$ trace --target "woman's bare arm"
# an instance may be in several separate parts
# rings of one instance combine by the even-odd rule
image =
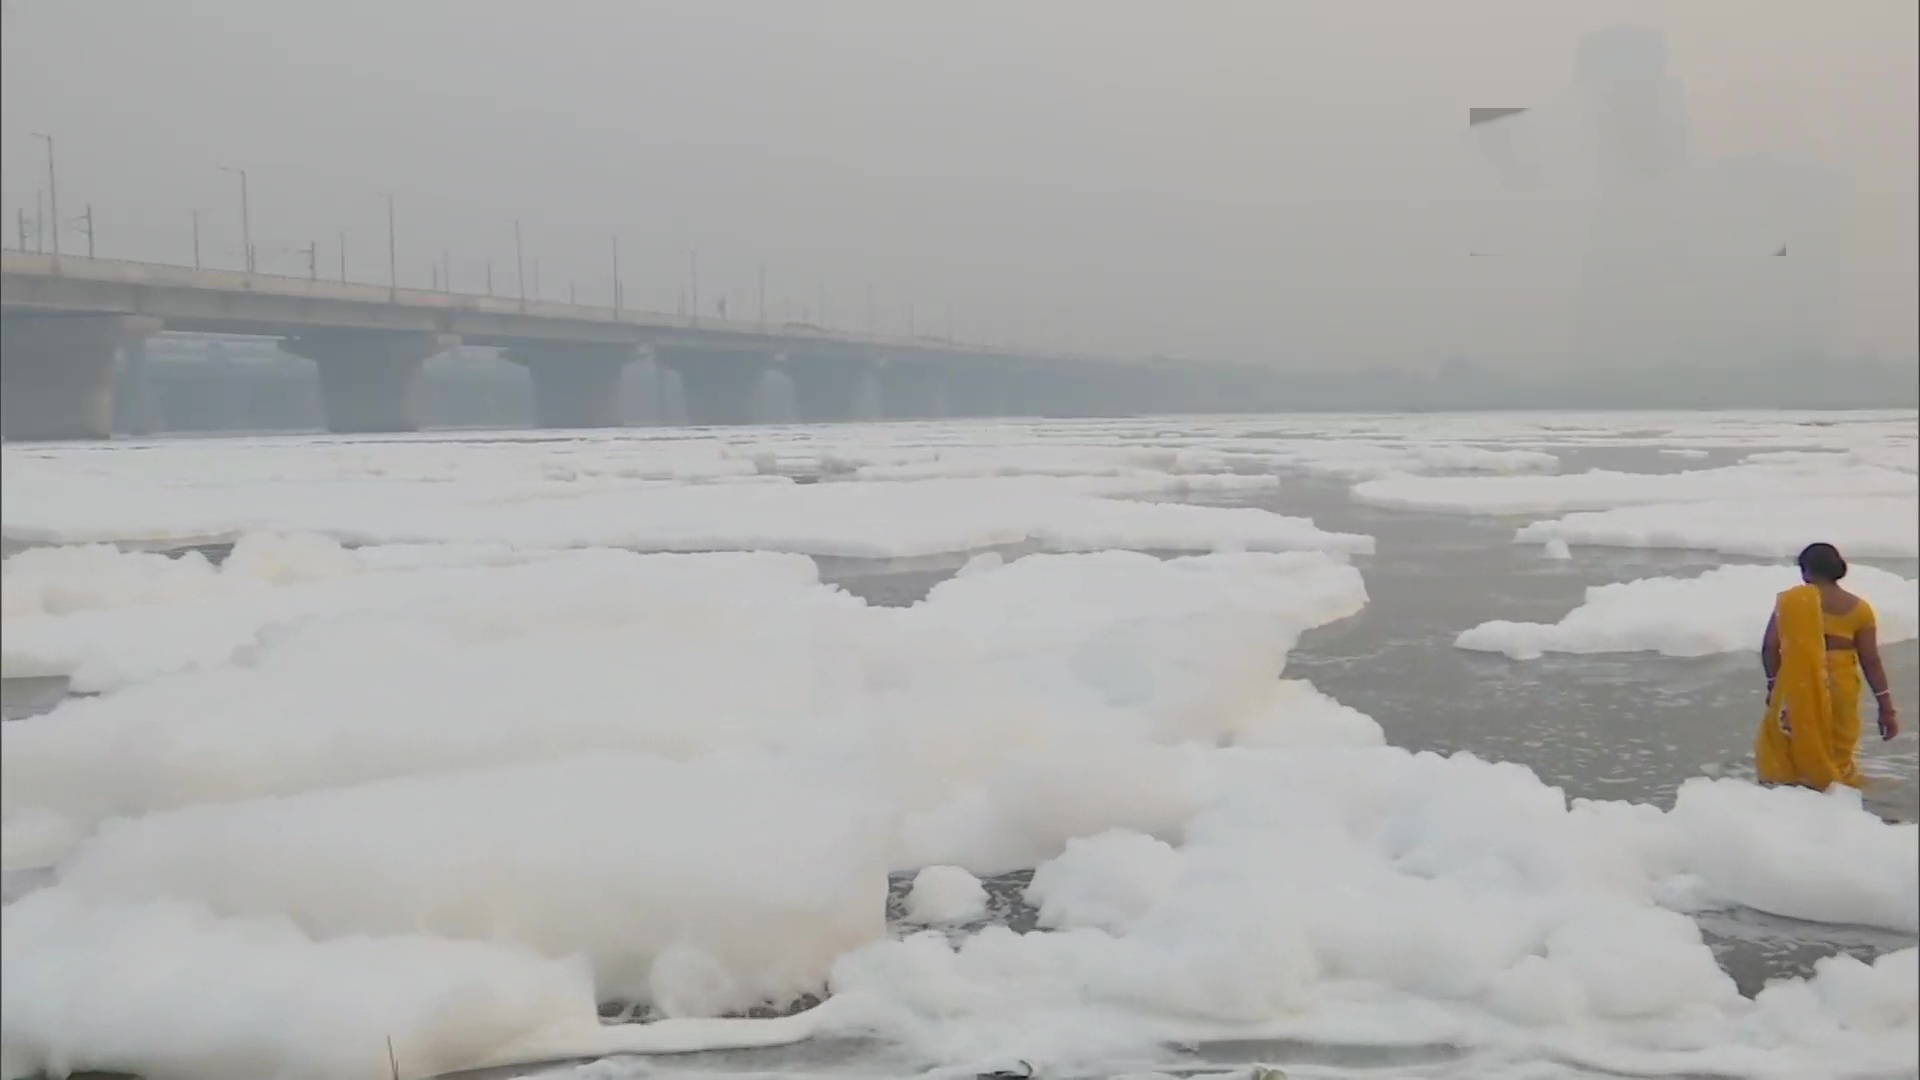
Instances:
[[[1778,675],[1781,660],[1777,621],[1777,615],[1770,617],[1764,632],[1761,653],[1761,657],[1764,674],[1770,685]]]
[[[1879,706],[1882,738],[1889,740],[1897,736],[1899,729],[1896,712],[1891,698],[1889,683],[1878,646],[1876,626],[1869,625],[1860,629],[1855,638],[1856,653],[1867,683]]]

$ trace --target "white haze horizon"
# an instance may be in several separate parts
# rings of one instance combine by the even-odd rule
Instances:
[[[1303,370],[1366,367],[1427,371],[1451,355],[1523,375],[1679,365],[1725,370],[1804,354],[1905,359],[1916,353],[1915,25],[1912,6],[1867,0],[1828,5],[1480,0],[1447,6],[1100,3],[766,2],[518,5],[342,2],[311,9],[221,1],[185,7],[76,0],[5,5],[0,184],[9,247],[47,189],[44,132],[57,141],[63,248],[85,250],[77,216],[91,208],[101,256],[188,263],[195,212],[208,265],[240,264],[236,168],[248,171],[254,243],[263,272],[305,273],[308,243],[329,275],[344,252],[356,280],[386,278],[386,193],[394,196],[401,281],[425,285],[445,258],[457,289],[512,288],[516,219],[547,295],[604,296],[617,235],[628,302],[671,312],[687,300],[697,250],[699,302],[752,310],[764,265],[770,314],[887,331],[918,330],[1102,352],[1210,357]],[[1523,169],[1494,167],[1467,110],[1519,106]],[[1575,57],[1597,40],[1627,62],[1652,42],[1666,60],[1599,94]],[[1625,180],[1569,145],[1600,146],[1640,163]],[[1639,38],[1594,37],[1614,27],[1644,27]]]

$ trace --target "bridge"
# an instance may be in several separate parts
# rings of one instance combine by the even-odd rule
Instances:
[[[281,349],[316,363],[326,427],[344,433],[413,431],[420,427],[419,388],[424,361],[461,344],[494,347],[531,375],[535,423],[552,429],[620,426],[620,373],[644,357],[680,376],[689,422],[703,425],[753,422],[756,388],[771,370],[785,371],[804,422],[879,416],[1089,415],[1247,407],[1261,373],[1222,365],[1008,349],[932,338],[846,333],[811,325],[677,316],[612,307],[29,252],[0,253],[0,430],[7,439],[99,439],[111,435],[117,354],[139,360],[149,336],[164,331],[254,335],[279,339]]]

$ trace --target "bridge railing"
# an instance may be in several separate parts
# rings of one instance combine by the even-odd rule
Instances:
[[[8,276],[62,278],[118,284],[318,299],[344,302],[394,304],[411,308],[595,322],[647,328],[728,333],[751,336],[938,351],[957,350],[1052,361],[1110,362],[1114,359],[1073,353],[1024,350],[934,337],[845,332],[804,323],[714,318],[591,304],[333,280],[316,277],[191,267],[175,264],[14,251],[0,252],[0,264]]]

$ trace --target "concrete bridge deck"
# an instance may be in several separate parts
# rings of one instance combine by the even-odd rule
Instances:
[[[1227,369],[1162,361],[1008,349],[929,338],[849,333],[800,324],[670,315],[631,309],[39,253],[0,253],[0,305],[4,310],[0,427],[6,438],[99,438],[110,434],[116,352],[138,358],[149,335],[164,330],[273,336],[287,351],[316,361],[328,427],[335,431],[403,431],[418,428],[418,374],[425,359],[459,343],[495,347],[532,374],[537,422],[551,428],[619,425],[616,390],[623,367],[642,358],[673,369],[682,381],[690,419],[697,423],[751,422],[755,387],[773,369],[791,378],[804,420],[837,420],[862,415],[987,415],[1026,411],[1095,415],[1180,407],[1201,384],[1214,391],[1237,374]]]

